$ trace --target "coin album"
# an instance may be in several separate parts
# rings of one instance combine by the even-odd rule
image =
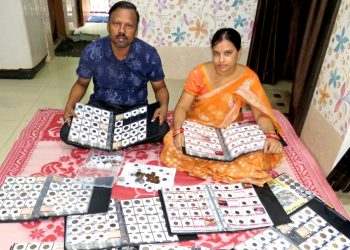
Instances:
[[[169,234],[165,223],[164,215],[161,204],[158,197],[152,197],[148,198],[144,198],[125,200],[119,201],[112,199],[110,203],[108,212],[91,215],[74,215],[66,217],[65,240],[65,246],[67,250],[74,249],[96,249],[127,246],[137,246],[141,244],[148,244],[170,242],[176,242],[182,240],[193,239],[197,239],[196,234],[186,238],[186,237]]]
[[[287,237],[281,233],[275,228],[274,227],[270,227],[266,229],[265,229],[261,232],[239,244],[234,247],[234,250],[253,250],[262,249],[281,250],[279,249],[288,250],[297,250],[299,249],[296,244]]]
[[[282,173],[282,174],[276,177],[272,180],[267,183],[276,197],[279,202],[283,207],[287,214],[291,213],[317,196],[308,189],[298,182],[296,181],[286,173]]]
[[[55,216],[63,216],[71,214],[79,214],[100,212],[107,211],[111,192],[111,188],[98,187],[99,178],[93,178],[89,177],[83,178],[69,178],[53,175],[49,176],[40,176],[24,177],[20,176],[12,177],[7,177],[0,189],[0,222],[22,221],[26,221]]]
[[[140,106],[123,113],[115,115],[113,112],[103,109],[94,107],[80,103],[77,103],[75,107],[75,112],[77,116],[72,118],[68,136],[68,141],[77,145],[109,151],[113,151],[133,145],[143,141],[147,138],[147,105]]]
[[[11,246],[10,250],[64,250],[64,243],[62,242],[22,242],[20,243],[16,243]]]
[[[220,129],[200,124],[190,121],[184,121],[183,125],[184,131],[185,145],[182,150],[185,154],[197,157],[214,160],[230,162],[241,155],[263,149],[264,144],[266,137],[258,125],[252,122],[240,122],[234,123],[227,127]]]
[[[168,188],[163,188],[159,193],[166,212],[167,224],[171,233],[184,234],[191,232],[196,233],[221,232],[230,232],[249,229],[273,226],[276,220],[270,216],[284,218],[286,215],[282,208],[272,206],[267,210],[269,204],[263,204],[255,189],[260,187],[247,186],[242,184],[212,184],[208,185],[176,186]],[[269,203],[279,203],[275,201]]]
[[[13,244],[10,248],[10,250],[66,250],[64,247],[64,242],[20,242],[22,243],[17,243]],[[99,250],[119,250],[121,249],[115,248],[99,248]]]

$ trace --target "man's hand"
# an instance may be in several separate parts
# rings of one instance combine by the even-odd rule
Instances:
[[[70,126],[72,116],[73,117],[77,117],[77,115],[75,113],[74,108],[70,107],[66,107],[64,112],[63,119],[64,123],[67,123],[68,126]]]
[[[154,122],[158,117],[159,119],[159,125],[161,126],[167,119],[167,112],[168,110],[166,106],[161,106],[160,108],[156,109],[154,113],[151,121]]]

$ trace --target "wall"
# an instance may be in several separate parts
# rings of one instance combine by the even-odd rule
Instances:
[[[167,78],[185,79],[191,68],[200,63],[211,60],[210,40],[215,31],[224,27],[233,27],[242,35],[242,46],[243,52],[238,62],[246,65],[257,6],[257,0],[235,0],[231,1],[221,0],[151,0],[147,1],[141,0],[130,0],[136,5],[140,15],[140,21],[138,33],[138,37],[146,41],[156,47],[161,57],[165,73]],[[112,6],[118,0],[109,0],[109,6]]]
[[[0,39],[0,59],[0,69],[7,70],[26,69],[30,69],[36,66],[46,55],[46,44],[44,35],[42,31],[43,29],[42,16],[40,6],[38,0],[14,0],[10,1],[0,1],[0,22],[2,39]]]
[[[324,174],[328,175],[331,170],[350,146],[350,132],[349,128],[350,122],[350,43],[350,1],[346,0],[342,0],[336,20],[328,46],[326,54],[320,73],[317,84],[304,126],[301,134],[301,138],[314,156],[321,167]]]

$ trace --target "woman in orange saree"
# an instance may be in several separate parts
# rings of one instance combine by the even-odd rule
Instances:
[[[241,52],[241,40],[238,32],[230,28],[225,28],[217,31],[212,38],[212,45],[213,61],[196,66],[190,73],[174,112],[174,127],[164,138],[164,147],[161,154],[161,159],[167,166],[176,168],[181,171],[185,171],[194,177],[205,178],[211,175],[214,180],[230,183],[241,182],[255,184],[260,186],[273,178],[269,175],[268,170],[277,166],[284,159],[283,149],[276,132],[282,133],[281,128],[273,113],[268,99],[256,74],[246,66],[241,65],[236,62]],[[242,109],[243,105],[249,105],[255,120],[267,137],[264,144],[264,150],[250,153],[241,156],[230,162],[223,162],[193,157],[183,154],[181,149],[184,145],[184,138],[182,125],[184,121],[188,120],[218,128],[224,128],[235,122],[240,121],[242,116]]]

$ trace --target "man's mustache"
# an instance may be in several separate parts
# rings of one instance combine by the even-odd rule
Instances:
[[[115,37],[118,38],[122,38],[127,39],[127,37],[123,34],[119,34]]]

